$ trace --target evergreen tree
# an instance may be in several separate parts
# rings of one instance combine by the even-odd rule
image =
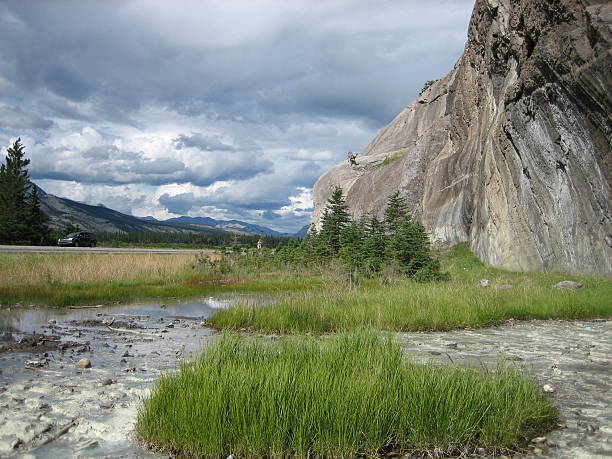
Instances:
[[[46,217],[40,209],[40,203],[36,189],[29,179],[27,168],[31,160],[25,158],[24,148],[19,137],[14,143],[12,147],[8,148],[5,161],[0,167],[0,243],[7,244],[42,244],[49,238],[49,230],[46,224]]]
[[[433,267],[434,260],[431,254],[431,250],[429,238],[425,229],[421,223],[412,221],[409,217],[405,217],[398,224],[396,233],[391,236],[389,243],[389,252],[392,258],[398,263],[400,270],[410,277],[415,276],[422,269]]]
[[[385,211],[384,218],[384,222],[388,232],[394,234],[397,230],[399,225],[406,217],[410,218],[408,212],[408,205],[405,197],[400,195],[399,191],[389,197]]]
[[[47,224],[48,222],[48,216],[40,209],[40,201],[38,195],[38,188],[32,183],[30,195],[26,202],[26,223],[29,229],[29,240],[31,245],[44,245],[50,243],[50,230]]]
[[[342,190],[339,186],[336,186],[323,213],[321,230],[317,238],[317,252],[322,256],[333,256],[337,254],[341,247],[341,232],[350,222],[350,217],[348,211],[348,206],[346,205]]]
[[[6,244],[28,244],[29,234],[26,218],[26,200],[28,196],[30,187],[28,173],[26,167],[30,161],[24,158],[24,148],[19,138],[7,151],[5,162],[0,167],[0,242]]]
[[[381,270],[383,266],[385,258],[387,243],[387,237],[385,233],[385,226],[378,218],[372,217],[367,222],[364,229],[364,238],[363,249],[366,254],[365,269],[371,274],[378,274]]]
[[[341,231],[340,236],[340,248],[338,252],[338,258],[347,270],[351,280],[355,279],[358,273],[364,272],[367,258],[368,256],[364,246],[365,238],[365,226],[363,222],[348,223]]]

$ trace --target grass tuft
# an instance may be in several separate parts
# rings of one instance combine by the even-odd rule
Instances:
[[[359,331],[351,333],[342,333],[322,340],[310,337],[290,337],[275,341],[250,338],[245,339],[233,334],[223,334],[194,362],[182,364],[179,372],[162,376],[149,397],[144,399],[138,415],[137,432],[143,441],[158,448],[195,457],[227,457],[230,453],[237,457],[353,457],[357,455],[375,456],[389,451],[406,452],[426,451],[438,454],[457,454],[483,447],[492,452],[524,446],[528,440],[543,433],[557,422],[557,412],[532,379],[515,367],[500,365],[497,369],[479,371],[467,368],[414,364],[404,359],[399,345],[370,331]]]

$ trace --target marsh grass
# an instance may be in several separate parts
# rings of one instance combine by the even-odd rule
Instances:
[[[181,364],[180,371],[163,375],[148,398],[144,399],[138,415],[137,432],[143,441],[158,448],[195,457],[227,457],[230,453],[237,457],[354,457],[358,454],[372,457],[390,451],[405,452],[424,451],[437,454],[468,452],[480,447],[494,452],[523,446],[530,439],[543,433],[557,422],[557,413],[535,382],[515,367],[502,365],[494,370],[478,370],[456,367],[441,367],[411,363],[402,356],[400,346],[390,339],[367,331],[356,331],[322,339],[307,337],[288,337],[275,341],[222,334],[196,361]]]
[[[442,256],[443,269],[451,274],[451,281],[434,283],[420,283],[402,279],[364,281],[358,288],[348,289],[337,283],[334,288],[327,288],[320,292],[305,292],[301,295],[280,296],[277,302],[264,308],[238,304],[230,309],[218,311],[208,322],[217,329],[249,329],[273,333],[298,333],[303,332],[326,333],[348,328],[367,327],[399,331],[442,331],[460,328],[472,328],[498,325],[510,319],[580,319],[612,317],[612,280],[605,277],[534,273],[516,273],[485,266],[469,252],[466,245],[459,245]],[[581,281],[585,287],[577,291],[565,291],[553,289],[554,284],[566,279]],[[491,287],[478,289],[478,280],[483,278],[491,279]]]
[[[194,256],[190,254],[162,255],[156,254],[74,254],[51,253],[41,254],[0,255],[0,287],[26,285],[84,283],[93,282],[120,282],[140,279],[157,280],[163,280],[174,279],[183,275],[193,263]]]
[[[244,269],[240,272],[221,275],[202,268],[201,263],[202,256],[197,257],[191,254],[61,254],[50,253],[46,254],[0,255],[0,304],[12,304],[25,302],[57,306],[121,301],[125,302],[150,298],[187,297],[219,292],[262,292],[298,291],[315,288],[319,288],[323,285],[320,277],[303,274],[298,276],[284,273],[258,273]]]

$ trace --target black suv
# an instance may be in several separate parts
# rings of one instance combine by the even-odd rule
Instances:
[[[58,246],[90,247],[96,247],[96,237],[94,233],[86,232],[75,232],[69,234],[63,238],[58,239]]]

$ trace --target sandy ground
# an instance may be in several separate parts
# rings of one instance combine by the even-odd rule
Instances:
[[[140,447],[134,437],[133,429],[140,400],[152,387],[160,372],[175,370],[180,359],[190,357],[209,341],[215,333],[199,324],[217,308],[227,306],[228,301],[212,299],[165,306],[155,304],[73,311],[50,310],[11,312],[2,311],[4,320],[0,326],[19,338],[21,332],[38,332],[40,336],[55,336],[79,345],[63,348],[41,348],[39,352],[0,352],[0,457],[60,458],[111,457],[135,458],[163,457]],[[536,321],[511,323],[497,328],[439,333],[407,333],[398,335],[409,355],[417,361],[495,366],[501,357],[531,369],[539,384],[553,387],[551,396],[564,417],[563,427],[547,436],[547,444],[556,446],[539,445],[535,452],[551,457],[575,458],[612,457],[612,321]],[[78,368],[75,363],[84,358],[91,360],[91,368]],[[111,329],[102,323],[114,319]]]

